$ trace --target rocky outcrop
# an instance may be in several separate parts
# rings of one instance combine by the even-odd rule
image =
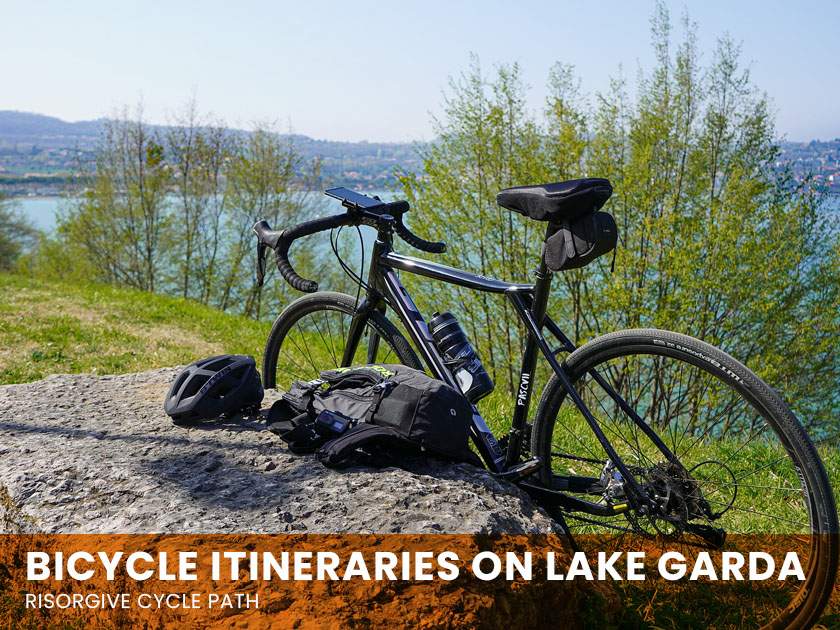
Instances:
[[[554,531],[554,523],[513,486],[469,465],[424,461],[406,462],[406,468],[327,470],[312,457],[293,456],[259,420],[221,421],[187,429],[174,426],[162,410],[162,402],[176,369],[166,369],[118,376],[56,375],[37,382],[0,387],[0,482],[23,513],[27,527],[49,533],[167,532],[172,533],[277,532],[312,533],[342,532],[463,533],[548,533]]]

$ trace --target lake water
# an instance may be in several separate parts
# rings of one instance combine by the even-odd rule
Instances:
[[[50,230],[55,226],[56,220],[56,211],[67,201],[61,197],[24,197],[22,198],[15,198],[11,201],[34,223],[37,228],[44,230]]]
[[[56,221],[56,212],[67,204],[68,200],[62,197],[18,197],[11,200],[35,225],[37,228],[48,231],[55,227]],[[368,195],[378,195],[385,200],[391,200],[394,196],[394,192],[373,191],[375,192],[367,192]],[[336,210],[339,206],[334,202]]]
[[[54,227],[56,222],[55,217],[56,211],[60,209],[64,203],[68,203],[66,199],[59,197],[25,197],[12,199],[22,211],[25,215],[29,217],[38,228],[45,230],[50,230]],[[840,211],[840,196],[832,196],[830,199],[830,206],[836,211]],[[382,198],[388,200],[395,194],[390,192],[367,193],[370,194],[379,194]]]

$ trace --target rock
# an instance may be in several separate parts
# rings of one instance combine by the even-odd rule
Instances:
[[[38,382],[0,387],[0,482],[40,530],[49,533],[119,533],[170,532],[179,533],[272,532],[531,533],[558,532],[555,523],[515,487],[469,465],[426,460],[404,461],[404,468],[329,470],[312,457],[291,455],[280,441],[258,422],[210,422],[191,428],[175,427],[162,410],[162,401],[177,370],[173,368],[116,376],[54,375]]]

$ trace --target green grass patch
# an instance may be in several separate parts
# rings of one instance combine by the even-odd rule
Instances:
[[[271,324],[221,312],[190,300],[155,295],[145,292],[96,284],[62,284],[15,275],[0,274],[0,384],[27,382],[55,373],[124,373],[188,363],[198,358],[218,353],[243,353],[260,357]]]
[[[124,373],[188,363],[200,357],[229,352],[260,356],[271,324],[221,312],[190,300],[97,284],[69,284],[0,273],[0,383],[28,382],[53,373]],[[762,505],[761,514],[731,511],[727,519],[733,532],[798,531],[801,517],[797,477],[786,458],[757,472],[749,481],[749,487],[739,482],[739,504]],[[726,462],[736,475],[749,473],[757,462],[773,463],[782,454],[777,440],[758,440],[739,451],[740,443],[712,440],[693,449],[694,464],[705,460]],[[555,448],[559,451],[600,458],[601,450],[584,420],[566,403],[554,434]],[[339,344],[328,353],[321,335],[328,330],[321,325],[317,335],[312,331],[305,332],[300,345],[287,348],[288,365],[318,366],[299,378],[313,378],[319,369],[333,367],[330,354],[341,355]],[[479,409],[497,436],[508,430],[515,397],[500,387],[479,404]],[[840,452],[833,443],[819,447],[836,492],[840,475]],[[569,473],[597,477],[598,465],[577,462],[570,465]],[[620,439],[628,429],[616,426],[610,436],[618,446],[636,439]],[[712,482],[729,482],[726,476],[709,467]],[[545,374],[539,373],[538,388],[546,382]],[[532,403],[532,418],[536,408],[537,393]],[[341,328],[328,329],[337,334]]]

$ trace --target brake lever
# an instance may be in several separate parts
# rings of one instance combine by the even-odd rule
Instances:
[[[266,251],[267,247],[263,242],[258,242],[257,247],[256,276],[257,286],[262,287],[264,283],[266,266]]]

